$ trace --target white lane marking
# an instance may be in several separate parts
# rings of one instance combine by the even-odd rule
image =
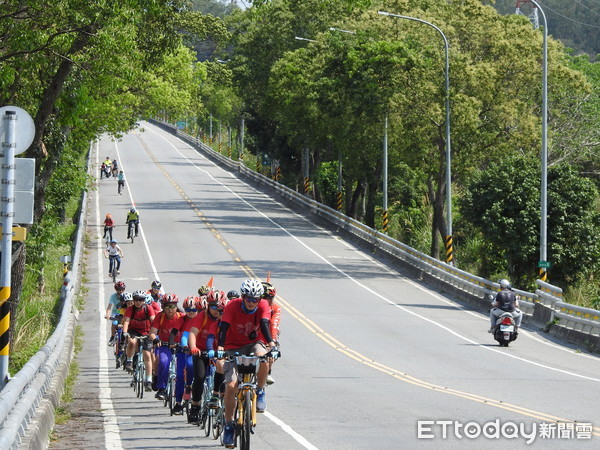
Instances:
[[[141,235],[142,241],[144,244],[155,279],[156,280],[160,281],[154,261],[148,245],[148,243],[141,223],[141,219],[140,217],[139,227],[139,231]],[[133,190],[130,183],[127,183],[127,176],[125,178],[127,185],[127,190],[130,200],[131,205],[135,207],[135,203],[133,198]],[[124,173],[125,175],[125,170],[123,167],[121,158],[117,143],[117,141],[114,141],[115,148],[119,162]],[[137,278],[140,279],[147,279],[145,278]]]
[[[592,381],[600,382],[600,379],[587,376],[532,361],[525,358],[507,353],[472,340],[437,322],[421,315],[395,303],[382,295],[374,291],[349,275],[329,261],[290,232],[281,226],[228,187],[218,180],[207,171],[198,166],[184,155],[168,140],[163,136],[155,131],[150,130],[167,142],[170,146],[193,166],[207,175],[230,192],[240,200],[281,230],[297,241],[301,245],[339,273],[362,288],[389,304],[410,314],[445,330],[463,340],[483,349],[539,367],[553,371]],[[408,282],[420,289],[439,298],[440,296],[407,279]],[[270,198],[256,190],[254,191],[266,198]],[[188,144],[176,137],[184,144]],[[282,205],[288,211],[290,209]],[[327,230],[322,230],[329,234]],[[292,211],[293,214],[300,216]],[[445,298],[444,301],[449,302]]]
[[[281,428],[284,431],[295,439],[299,443],[307,449],[314,450],[318,450],[318,448],[310,443],[302,436],[296,432],[288,425],[272,414],[266,411],[262,414],[268,418]]]
[[[275,416],[271,413],[265,412],[265,416],[267,417],[276,424],[285,432],[306,449],[315,450],[319,448],[309,443],[308,440],[296,432],[288,425],[280,419]],[[230,189],[217,180],[210,174],[197,166],[192,162],[167,140],[162,136],[153,130],[149,128],[148,129],[156,134],[166,141],[185,159],[194,167],[202,171],[207,173],[212,179],[223,186],[231,192],[231,193],[239,198],[241,198]],[[254,209],[252,205],[249,205]]]
[[[111,398],[111,389],[109,381],[108,360],[107,331],[105,312],[107,308],[105,304],[105,295],[103,273],[104,273],[103,262],[103,245],[101,241],[97,249],[98,281],[99,286],[98,299],[99,339],[98,343],[99,349],[99,395],[103,418],[105,434],[105,447],[108,449],[121,449],[122,445],[119,432],[119,426]],[[96,190],[95,205],[96,223],[100,224],[99,190]],[[96,165],[98,165],[99,145],[99,141],[96,141]]]

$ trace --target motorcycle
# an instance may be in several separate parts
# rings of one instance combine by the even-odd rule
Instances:
[[[514,318],[510,312],[503,312],[499,317],[496,323],[496,326],[493,334],[495,339],[499,344],[499,345],[504,347],[508,347],[510,342],[516,340],[518,336],[518,332],[516,328]]]

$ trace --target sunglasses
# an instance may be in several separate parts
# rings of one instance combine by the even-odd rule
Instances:
[[[254,303],[258,303],[260,300],[260,298],[247,297],[243,298],[247,301]]]
[[[165,305],[164,307],[165,309],[170,308],[177,308],[177,305]]]
[[[196,312],[199,310],[196,308],[185,308],[185,311],[188,312]]]
[[[141,302],[145,301],[145,299],[133,299],[134,302]]]
[[[217,305],[209,305],[209,308],[214,310],[218,310],[219,308],[219,306]]]

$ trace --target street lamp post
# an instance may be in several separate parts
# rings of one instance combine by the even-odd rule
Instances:
[[[543,38],[542,84],[542,139],[541,162],[541,208],[540,231],[540,247],[539,276],[542,281],[547,281],[547,268],[548,264],[547,259],[547,162],[548,158],[547,141],[547,113],[548,109],[547,94],[547,88],[548,84],[547,75],[547,23],[545,13],[536,0],[530,1],[538,8],[542,15],[544,21]]]
[[[444,33],[438,27],[427,21],[409,16],[405,16],[378,10],[378,14],[396,18],[411,20],[423,23],[435,29],[440,34],[443,39],[445,48],[445,111],[446,115],[445,120],[446,156],[446,196],[447,220],[445,241],[446,253],[446,260],[449,264],[453,264],[452,229],[452,209],[451,186],[451,152],[450,129],[450,104],[449,63],[449,48],[448,41]]]

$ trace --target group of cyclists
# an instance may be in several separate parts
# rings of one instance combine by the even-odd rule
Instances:
[[[125,185],[125,178],[123,170],[119,170],[118,162],[116,159],[112,160],[107,156],[105,160],[101,163],[100,170],[100,180],[104,177],[108,179],[112,176],[113,178],[117,178],[118,186],[118,192],[121,196],[122,194],[121,192]]]
[[[184,298],[180,309],[177,294],[164,292],[161,281],[154,281],[148,291],[137,290],[132,293],[126,291],[126,285],[121,281],[114,284],[115,293],[110,296],[105,318],[117,319],[113,323],[109,345],[114,346],[118,327],[122,327],[122,344],[126,354],[125,371],[134,372],[134,356],[139,350],[137,345],[142,345],[143,362],[146,370],[145,391],[156,391],[155,397],[160,400],[165,399],[172,354],[176,351],[176,382],[172,414],[181,415],[184,409],[182,403],[184,395],[192,396],[187,419],[189,423],[197,423],[205,378],[211,364],[215,364],[214,389],[210,394],[209,407],[218,408],[222,399],[224,406],[225,425],[223,431],[223,444],[230,449],[235,446],[235,431],[233,423],[238,378],[235,363],[225,358],[230,354],[269,356],[260,366],[257,375],[256,408],[258,413],[266,410],[265,385],[275,382],[271,373],[273,364],[279,355],[279,339],[280,307],[275,303],[276,289],[270,282],[262,282],[257,279],[247,279],[241,284],[239,293],[233,289],[227,293],[208,285],[201,285],[197,294]],[[137,340],[136,336],[148,336],[143,341]]]

